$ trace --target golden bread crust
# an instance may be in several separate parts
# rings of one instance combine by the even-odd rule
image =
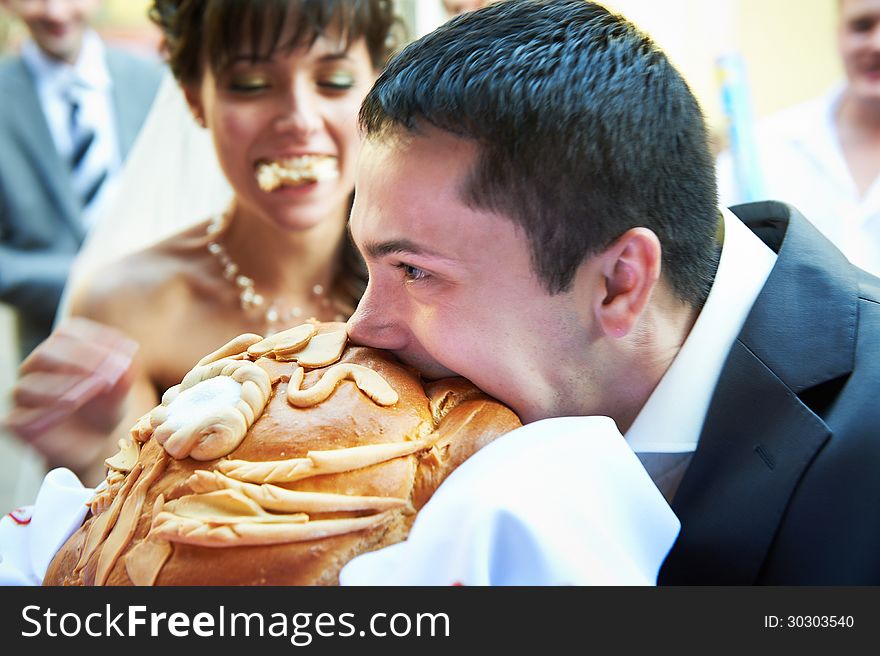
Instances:
[[[273,387],[268,402],[239,445],[225,457],[205,461],[171,457],[156,439],[147,439],[141,448],[136,467],[125,476],[138,478],[113,500],[88,519],[54,557],[43,583],[47,585],[130,585],[134,582],[161,585],[312,585],[337,584],[339,571],[352,557],[404,540],[416,514],[446,477],[469,456],[500,435],[521,425],[513,412],[460,378],[423,384],[416,373],[387,354],[370,348],[347,346],[338,362],[362,365],[380,374],[400,396],[394,406],[381,407],[349,380],[341,382],[329,398],[309,408],[295,408],[287,401],[287,386],[298,365],[261,356],[255,362],[268,373]],[[226,476],[230,461],[264,462],[307,458],[308,452],[324,452],[391,443],[417,443],[413,453],[348,471],[321,473],[298,480],[263,485],[261,494],[277,489],[404,500],[396,507],[376,513],[373,526],[341,534],[302,541],[238,546],[203,546],[156,533],[156,515],[175,509],[174,501],[196,494],[192,480],[195,471],[216,472],[226,466],[226,475],[205,474],[211,485],[242,486]],[[358,518],[370,515],[369,511],[310,512],[309,521]],[[314,386],[330,366],[306,371],[302,389]],[[338,328],[338,324],[320,324],[319,334]],[[125,528],[123,518],[135,514],[131,527]]]

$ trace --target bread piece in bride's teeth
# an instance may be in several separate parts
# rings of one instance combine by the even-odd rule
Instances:
[[[311,155],[306,155],[278,160],[262,162],[257,165],[256,175],[259,186],[263,191],[270,192],[285,186],[295,187],[314,182],[334,179],[339,176],[337,158],[331,156]]]

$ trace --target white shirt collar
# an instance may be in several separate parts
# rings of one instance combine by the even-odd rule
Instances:
[[[689,453],[695,450],[711,398],[728,355],[776,261],[776,254],[727,209],[721,208],[724,224],[724,239],[717,273],[706,302],[683,346],[627,433],[626,439],[635,452]]]
[[[37,85],[52,93],[63,95],[74,81],[88,88],[105,93],[110,87],[112,82],[106,63],[105,48],[101,39],[94,31],[88,30],[84,33],[81,51],[76,62],[72,64],[54,59],[45,54],[31,39],[22,44],[21,57],[34,76]]]

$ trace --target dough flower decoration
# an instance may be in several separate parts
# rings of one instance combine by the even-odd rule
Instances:
[[[345,448],[326,452],[309,452],[308,456],[281,463],[280,468],[296,469],[296,475],[278,478],[264,472],[279,468],[278,462],[220,461],[216,471],[197,470],[187,482],[195,493],[164,504],[155,517],[148,537],[208,547],[271,544],[312,540],[373,527],[389,519],[384,511],[408,505],[403,499],[286,490],[266,483],[274,480],[289,481],[362,468],[425,449],[426,444],[413,442]],[[229,358],[266,358],[297,363],[289,379],[286,398],[294,408],[308,408],[327,400],[344,380],[349,380],[378,406],[394,406],[399,396],[382,376],[368,367],[351,363],[337,364],[348,339],[343,329],[318,335],[314,324],[304,324],[255,342],[254,336],[231,342],[207,357],[180,384],[181,393],[171,393],[149,417],[149,427],[171,456],[202,459],[191,445],[207,432],[205,442],[212,445],[206,452],[214,459],[234,450],[254,419],[265,406],[265,400],[252,393],[246,397],[244,386],[250,381],[272,387],[266,371],[248,361]],[[244,380],[236,409],[246,400],[263,401],[246,419],[251,420],[245,427],[227,405],[221,412],[214,409],[180,429],[175,423],[166,428],[180,394],[218,376],[230,376],[235,380]],[[315,385],[302,391],[305,368],[328,367]],[[371,513],[365,516],[311,520],[308,512],[333,513],[359,511]],[[261,485],[238,482],[234,477],[243,469],[252,472],[244,479]],[[266,380],[251,371],[255,367]],[[222,475],[228,470],[232,477]]]
[[[262,414],[272,392],[272,382],[265,370],[250,360],[264,357],[298,364],[288,386],[287,398],[291,405],[301,408],[310,407],[326,400],[343,380],[352,380],[361,391],[380,406],[392,406],[398,401],[398,395],[382,376],[367,367],[355,364],[340,364],[330,367],[316,385],[306,390],[300,389],[304,376],[304,367],[314,368],[325,367],[339,360],[347,342],[345,330],[338,330],[318,335],[314,324],[306,323],[266,338],[251,334],[240,336],[204,358],[184,378],[180,384],[169,389],[163,396],[161,404],[139,421],[132,433],[134,438],[142,442],[154,437],[175,460],[189,457],[204,461],[223,457],[237,448],[256,419]]]
[[[175,459],[190,457],[200,461],[212,460],[228,454],[240,444],[252,424],[262,414],[271,393],[271,384],[267,372],[250,361],[222,359],[208,364],[197,366],[186,375],[180,384],[169,389],[163,396],[162,403],[151,411],[145,420],[139,421],[137,439],[142,442],[152,437]]]

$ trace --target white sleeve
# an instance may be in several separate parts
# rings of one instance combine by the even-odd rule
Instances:
[[[681,525],[610,418],[600,417],[572,417],[546,420],[529,425],[501,437],[466,461],[446,480],[420,512],[406,541],[354,559],[341,572],[340,583],[351,585],[653,585],[664,559],[676,538]]]
[[[51,560],[67,540],[81,526],[87,511],[86,502],[94,496],[94,490],[83,486],[75,474],[68,469],[58,468],[49,472],[44,479],[34,505],[15,510],[0,518],[0,585],[40,585]]]

